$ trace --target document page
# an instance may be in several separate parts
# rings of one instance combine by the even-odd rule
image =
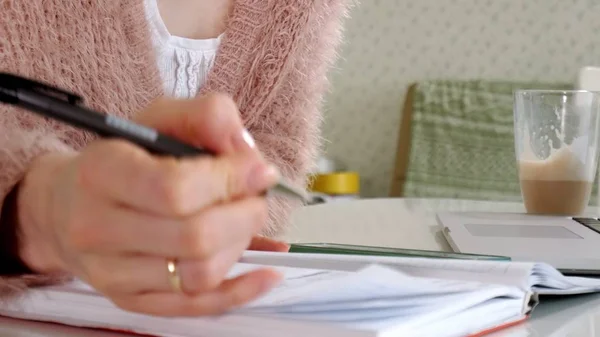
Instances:
[[[371,264],[376,264],[389,267],[412,276],[464,281],[471,281],[500,284],[518,287],[525,291],[529,291],[530,283],[530,277],[533,272],[534,264],[530,263],[499,261],[484,261],[441,259],[402,257],[364,256],[348,255],[284,253],[262,252],[246,252],[242,260],[245,263],[272,265],[290,267],[324,269],[343,271],[355,271]]]
[[[264,322],[278,322],[283,327],[285,322],[303,324],[312,322],[321,323],[325,326],[355,329],[377,329],[387,327],[416,327],[448,318],[489,302],[522,302],[525,295],[519,288],[504,285],[486,284],[478,282],[416,277],[390,267],[375,264],[364,267],[353,272],[311,268],[273,267],[285,276],[281,284],[260,298],[222,317],[196,319],[178,318],[174,320],[141,315],[121,310],[84,283],[78,282],[61,286],[30,289],[27,295],[0,305],[0,314],[11,317],[54,322],[86,327],[103,328],[176,336],[191,336],[199,329],[222,335],[223,331],[238,329],[225,323],[231,319],[244,320],[250,327],[254,319]],[[232,277],[266,266],[240,263],[231,270],[228,276]]]
[[[439,279],[431,279],[415,277],[385,266],[371,265],[355,272],[332,271],[312,269],[276,268],[285,275],[285,280],[268,294],[238,311],[243,314],[272,316],[290,319],[346,323],[394,318],[395,323],[409,322],[419,317],[429,316],[433,312],[447,312],[452,308],[457,311],[497,298],[511,298],[519,300],[524,299],[524,293],[516,287],[485,284],[478,282],[458,281]],[[235,267],[236,272],[259,267],[251,264],[241,264]]]
[[[600,291],[600,278],[568,277],[563,275],[554,268],[546,264],[540,263],[535,265],[531,279],[531,288],[537,293],[544,295],[564,295],[588,293]]]

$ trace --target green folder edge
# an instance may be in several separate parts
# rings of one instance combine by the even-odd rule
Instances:
[[[422,258],[439,258],[452,259],[475,260],[507,261],[511,261],[510,257],[503,256],[487,255],[472,254],[425,250],[409,249],[382,247],[351,245],[334,244],[326,243],[297,243],[290,245],[290,253],[330,254],[339,255],[352,255],[375,256],[409,257]]]

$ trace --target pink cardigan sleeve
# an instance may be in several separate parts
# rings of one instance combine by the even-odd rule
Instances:
[[[71,147],[59,139],[58,133],[43,122],[30,116],[26,112],[12,108],[0,107],[0,205],[4,206],[8,196],[23,178],[31,162],[38,156],[44,153],[60,151],[74,151]],[[31,286],[48,284],[62,280],[62,277],[44,275],[6,276],[7,270],[1,268],[9,265],[8,260],[12,260],[9,255],[16,253],[9,250],[8,246],[15,247],[12,243],[2,247],[4,260],[0,270],[0,297],[15,294]],[[4,226],[0,232],[7,237],[0,238],[11,240],[15,237],[13,224],[5,221],[12,221],[7,215],[1,212],[4,207],[0,208],[0,225]],[[7,231],[11,231],[10,235],[6,235]]]
[[[31,162],[37,157],[42,154],[50,152],[57,152],[72,151],[71,147],[59,139],[55,131],[41,125],[37,125],[31,128],[26,129],[16,124],[16,120],[6,116],[13,114],[24,114],[28,113],[14,109],[0,109],[0,201],[4,199],[6,196],[23,177]],[[28,122],[35,123],[33,119]]]

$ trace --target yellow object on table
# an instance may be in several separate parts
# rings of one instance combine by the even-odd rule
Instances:
[[[332,172],[334,173],[320,174],[313,175],[309,187],[309,191],[331,195],[358,195],[360,191],[360,181],[358,173],[354,172]]]

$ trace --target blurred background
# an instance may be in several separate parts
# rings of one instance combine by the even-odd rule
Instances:
[[[512,147],[512,89],[523,87],[564,87],[576,84],[578,72],[583,66],[600,66],[600,1],[592,0],[363,0],[353,10],[346,26],[345,40],[338,64],[331,74],[333,87],[326,101],[323,134],[325,141],[323,155],[336,163],[321,162],[325,170],[339,170],[357,172],[359,188],[351,188],[345,194],[359,194],[363,198],[393,196],[450,197],[492,200],[501,194],[506,199],[519,199],[518,181],[514,180],[514,151]],[[477,173],[487,169],[488,176],[470,177],[468,161],[477,167]],[[497,178],[494,186],[484,186],[477,182]],[[461,137],[472,131],[472,142]],[[494,149],[497,144],[502,144],[502,150]]]

